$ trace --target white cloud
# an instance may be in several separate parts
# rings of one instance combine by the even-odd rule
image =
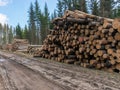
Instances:
[[[6,23],[8,23],[8,17],[5,15],[0,13],[0,22],[2,25]]]
[[[5,6],[9,3],[13,1],[11,0],[0,0],[0,6]]]

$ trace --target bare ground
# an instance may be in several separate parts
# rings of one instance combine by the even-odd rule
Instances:
[[[37,59],[33,58],[26,57],[22,55],[19,55],[11,53],[2,52],[0,51],[1,58],[0,67],[0,90],[89,90],[120,90],[120,74],[112,73],[110,73],[102,71],[87,69],[77,66],[64,64],[62,63],[55,62],[51,60],[48,60],[40,58]]]

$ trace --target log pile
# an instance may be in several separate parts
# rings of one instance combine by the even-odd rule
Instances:
[[[72,11],[67,10],[62,18],[57,18],[53,20],[53,24],[54,26],[53,30],[50,30],[49,34],[45,40],[43,46],[40,50],[39,49],[35,55],[35,56],[39,56],[45,58],[52,59],[57,61],[66,63],[70,64],[74,64],[79,65],[83,67],[94,68],[98,69],[107,70],[111,72],[120,72],[120,19],[114,19],[116,20],[100,17],[93,15],[87,14],[78,10]]]
[[[39,55],[36,53],[41,50],[39,49],[42,48],[42,45],[29,45],[27,49],[27,53],[33,55],[34,53],[34,57],[35,56]]]
[[[14,39],[12,43],[13,44],[8,44],[7,46],[9,51],[13,51],[20,50],[18,51],[26,50],[26,52],[29,44],[29,43],[27,39]]]

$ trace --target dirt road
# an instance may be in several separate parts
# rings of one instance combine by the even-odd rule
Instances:
[[[1,59],[0,75],[0,90],[89,90],[120,90],[120,74],[113,73],[109,73],[102,71],[93,70],[82,68],[78,66],[69,65],[52,61],[53,60],[48,60],[40,58],[38,59],[30,58],[26,58],[26,57],[10,53],[2,52],[0,50],[0,55],[6,58]],[[5,87],[8,88],[10,89],[5,89]]]
[[[45,78],[37,72],[36,72],[33,70],[23,65],[13,61],[9,59],[7,59],[1,58],[0,61],[1,61],[0,64],[0,76],[1,74],[0,81],[0,90],[63,90],[65,89],[60,86]]]

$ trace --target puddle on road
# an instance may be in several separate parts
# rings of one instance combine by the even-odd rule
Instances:
[[[5,60],[6,59],[1,59],[0,57],[0,62],[4,62]]]

